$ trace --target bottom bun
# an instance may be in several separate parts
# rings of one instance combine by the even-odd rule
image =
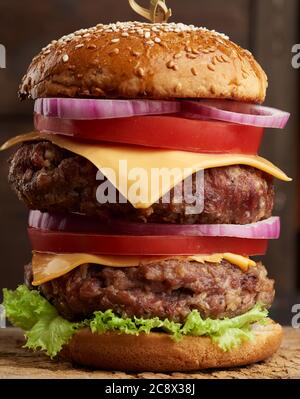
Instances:
[[[282,327],[272,322],[265,326],[254,326],[255,340],[246,342],[236,349],[226,352],[222,351],[209,337],[185,337],[179,342],[174,342],[166,333],[159,333],[141,334],[137,336],[116,333],[94,334],[89,329],[84,329],[75,334],[62,353],[63,358],[77,364],[98,369],[121,371],[146,371],[159,372],[192,371],[214,368],[222,368],[246,365],[267,359],[277,351],[282,341]]]

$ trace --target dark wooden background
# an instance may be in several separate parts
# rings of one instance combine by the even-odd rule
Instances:
[[[285,132],[275,131],[267,132],[262,151],[262,155],[270,159],[295,179],[291,184],[278,184],[277,200],[275,213],[282,217],[282,236],[280,240],[272,243],[265,261],[270,273],[277,281],[277,300],[274,307],[275,317],[288,324],[291,318],[291,305],[297,301],[299,290],[299,269],[297,255],[297,237],[300,224],[298,216],[298,145],[299,123],[298,119],[299,101],[299,80],[300,70],[294,70],[291,65],[291,49],[294,43],[300,43],[299,26],[299,1],[295,0],[168,0],[168,4],[173,10],[173,20],[204,26],[229,34],[231,39],[252,50],[269,75],[270,85],[266,104],[290,111],[293,115]],[[130,9],[126,0],[44,0],[39,2],[35,0],[0,0],[0,43],[7,47],[7,68],[0,70],[0,140],[3,141],[9,137],[32,129],[32,102],[19,103],[16,94],[19,82],[33,56],[45,45],[53,39],[80,28],[92,26],[100,22],[106,22],[139,19]],[[14,287],[22,281],[23,266],[31,257],[26,235],[26,224],[27,212],[11,192],[7,183],[7,170],[6,161],[8,154],[0,154],[0,193],[1,197],[0,216],[1,225],[0,236],[0,287]],[[149,2],[140,0],[141,5]]]

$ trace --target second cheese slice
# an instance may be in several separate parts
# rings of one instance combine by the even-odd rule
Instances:
[[[121,268],[136,267],[162,261],[169,259],[183,259],[174,257],[170,258],[166,257],[157,257],[115,256],[99,256],[88,254],[80,254],[76,253],[72,254],[60,254],[33,252],[32,262],[33,276],[33,286],[37,286],[60,277],[68,273],[78,267],[85,264],[96,264],[101,266],[105,266]],[[193,261],[199,263],[206,263],[219,264],[223,259],[240,268],[242,271],[247,272],[250,267],[255,267],[256,263],[249,258],[234,254],[228,253],[223,254],[203,255],[198,255],[182,258],[189,261]]]

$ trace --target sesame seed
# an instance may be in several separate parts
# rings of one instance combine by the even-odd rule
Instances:
[[[149,40],[145,43],[152,46],[153,44],[154,46],[154,41],[153,40]]]
[[[208,64],[207,67],[209,70],[214,71],[215,71],[215,66],[211,64]]]
[[[90,44],[86,47],[89,49],[95,49],[98,47],[94,44]]]
[[[128,37],[129,36],[128,32],[124,32],[120,35],[123,37]]]
[[[170,69],[174,69],[172,70],[176,71],[178,70],[178,66],[174,63],[175,62],[171,60],[171,62],[170,60],[167,64],[167,67]]]
[[[148,32],[145,32],[144,36],[147,40],[148,39],[151,37],[151,33],[147,31]]]
[[[144,69],[140,67],[140,68],[137,69],[137,74],[139,77],[143,77],[145,73],[144,74]]]
[[[172,61],[170,61],[167,63],[167,67],[169,68],[173,68],[175,65],[176,64]]]
[[[103,90],[101,90],[101,89],[96,87],[96,88],[93,89],[93,90],[96,94],[101,95],[103,94]]]
[[[47,55],[51,53],[51,50],[46,50],[44,53],[44,55]]]
[[[120,50],[117,48],[116,47],[113,51],[112,50],[110,54],[117,54],[115,55],[119,54]]]
[[[182,84],[179,82],[178,82],[175,88],[176,93],[177,92],[181,90],[182,88]]]
[[[192,59],[196,59],[197,57],[197,55],[190,53],[188,53],[186,54],[187,58]]]
[[[114,38],[116,39],[112,39],[111,42],[113,43],[117,43],[121,40],[118,38]]]
[[[158,37],[157,37],[154,39],[155,43],[161,43],[161,39]]]
[[[132,51],[132,55],[136,57],[140,56],[142,54],[136,51]]]
[[[84,44],[79,44],[75,46],[75,49],[78,49],[84,47]]]
[[[221,57],[223,61],[228,63],[229,62],[230,62],[229,56],[228,58],[227,55],[223,54],[222,53]]]
[[[174,56],[175,59],[177,59],[181,58],[183,54],[181,53],[176,53]]]
[[[197,76],[198,74],[197,70],[193,67],[192,66],[191,71],[194,76]]]
[[[69,61],[69,56],[66,54],[64,54],[62,58],[63,62],[65,63]]]

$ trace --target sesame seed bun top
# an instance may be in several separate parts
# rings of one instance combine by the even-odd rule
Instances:
[[[214,98],[261,103],[265,100],[267,85],[267,77],[250,52],[233,43],[225,35],[202,28],[173,23],[153,24],[134,22],[119,23],[104,25],[100,24],[90,29],[82,29],[74,33],[52,42],[35,57],[21,83],[19,94],[21,98],[58,97],[133,98],[150,98],[157,99],[180,98]]]

